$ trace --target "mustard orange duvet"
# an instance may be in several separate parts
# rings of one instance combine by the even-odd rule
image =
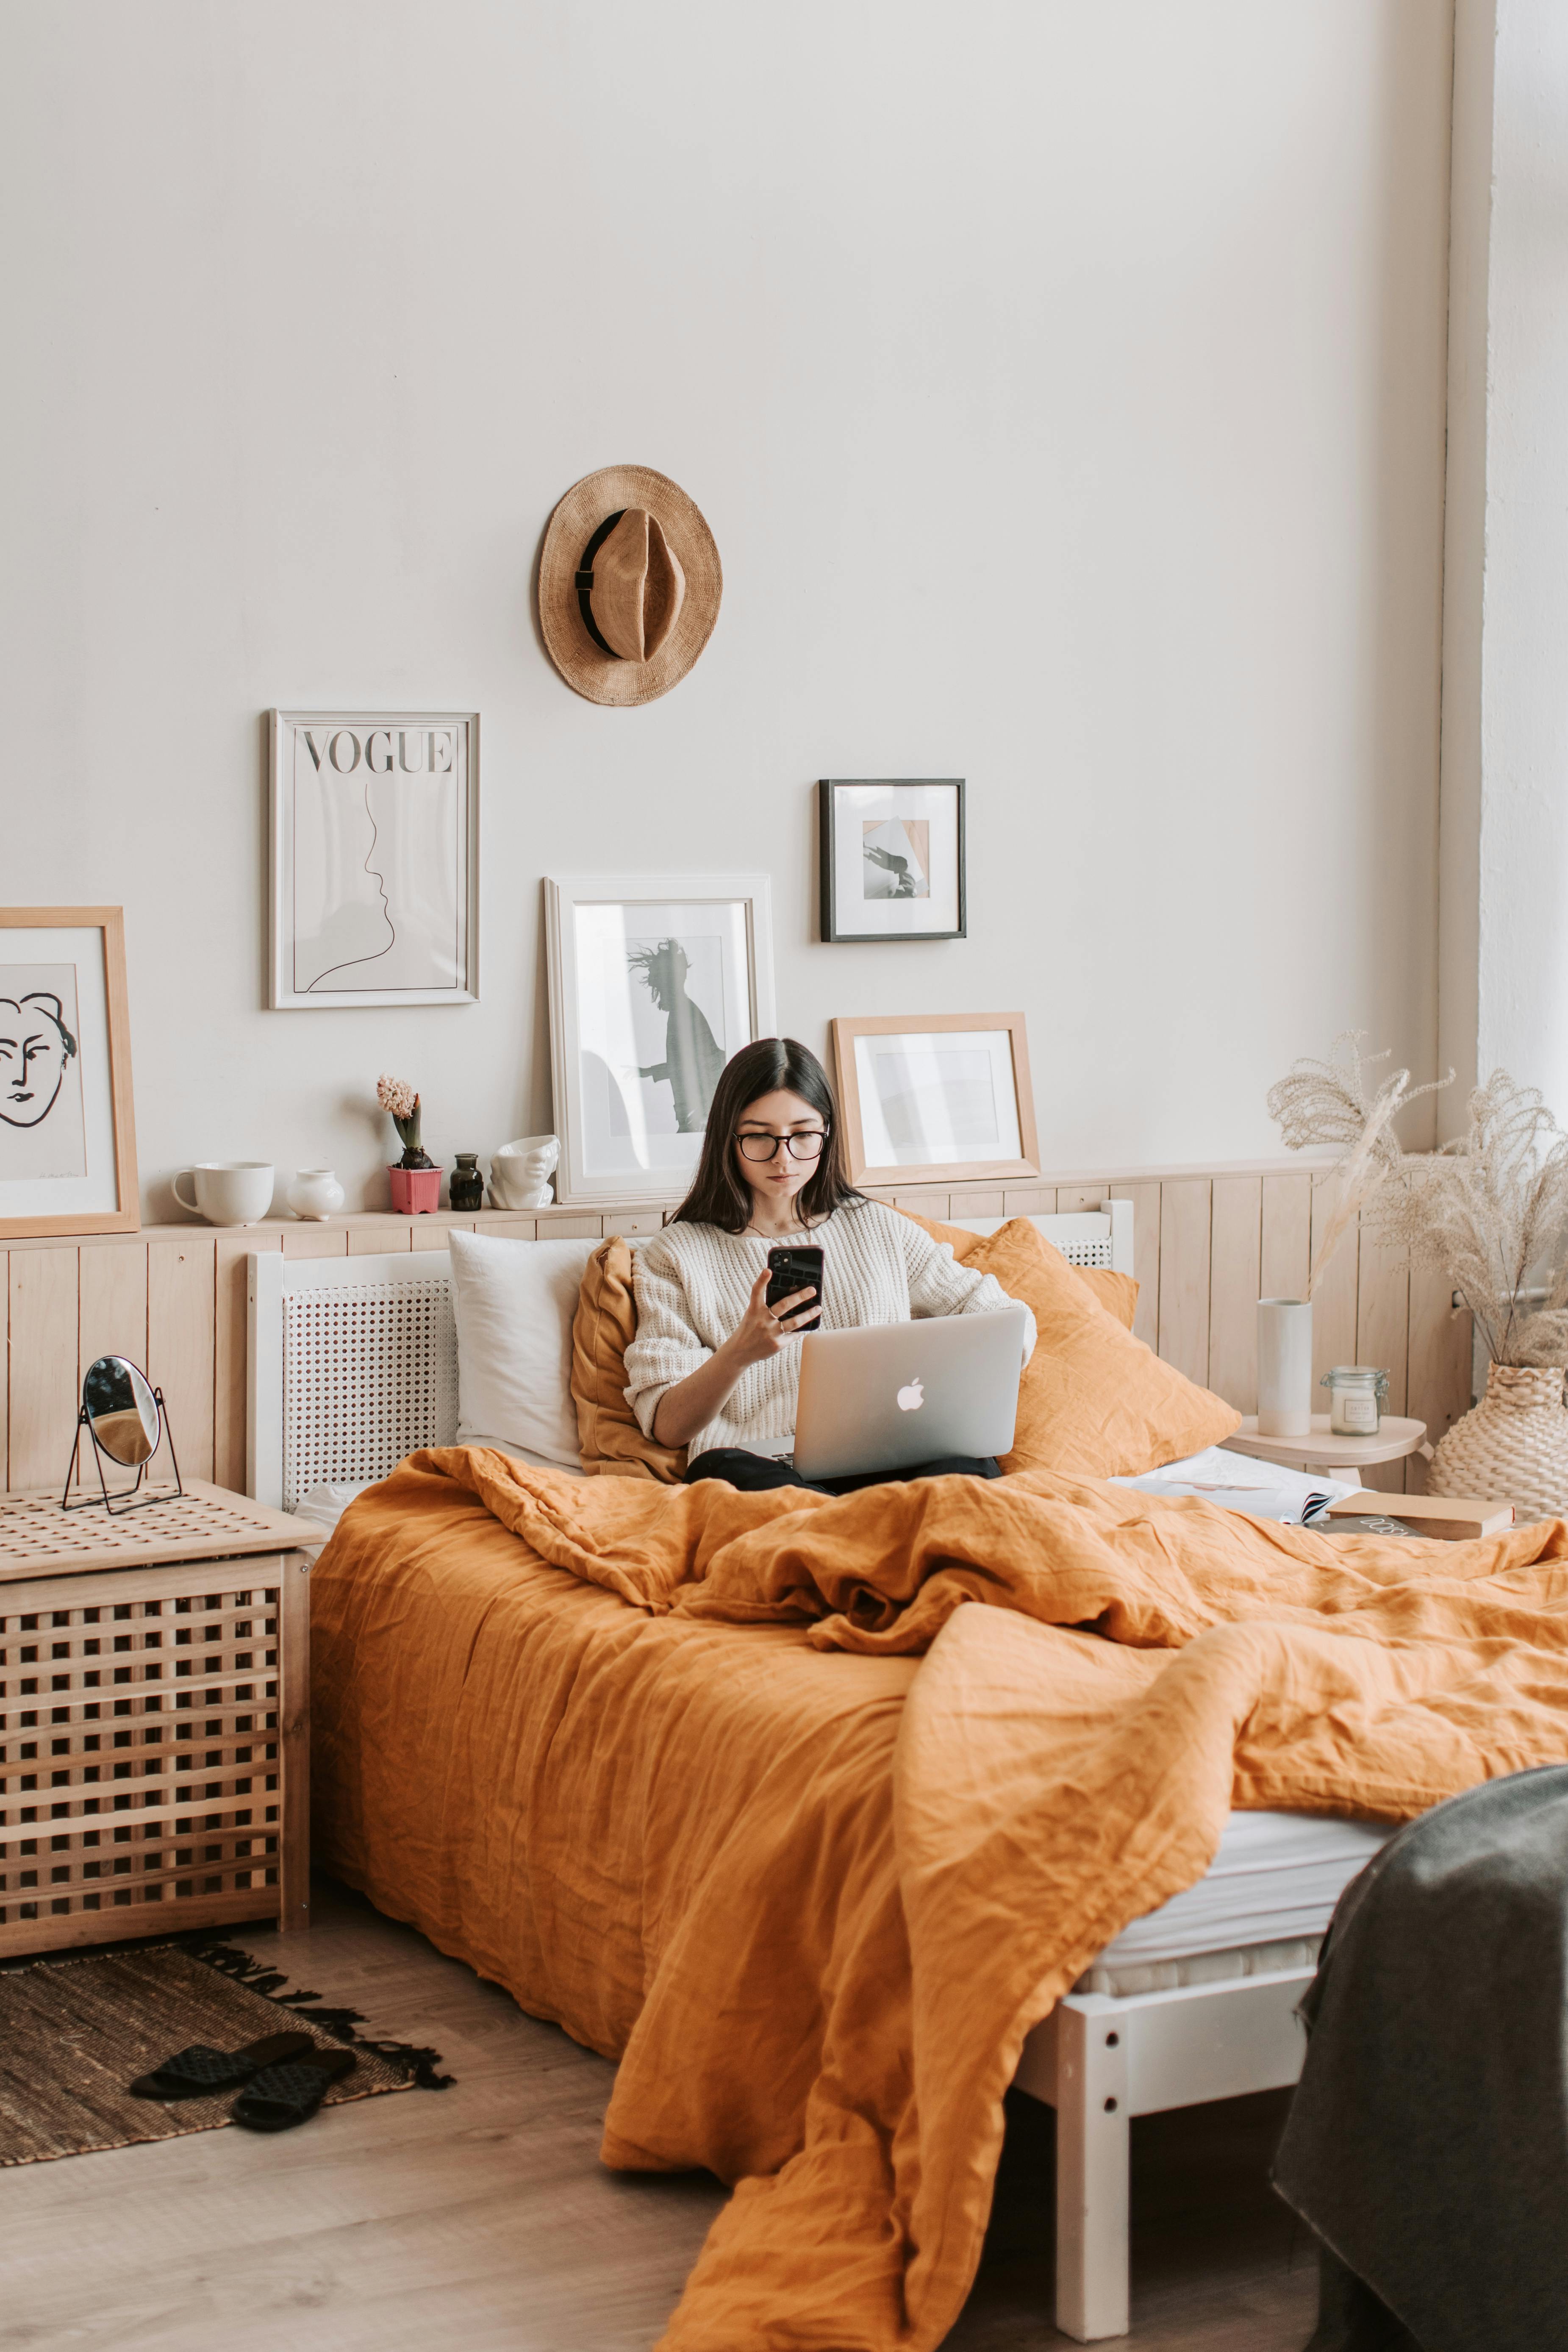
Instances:
[[[1026,2033],[1120,1929],[1204,1874],[1232,1805],[1408,1816],[1484,1778],[1568,1757],[1568,1527],[1558,1520],[1467,1546],[1334,1537],[1045,1473],[873,1489],[847,1498],[563,1477],[476,1449],[421,1453],[349,1511],[315,1573],[313,1687],[317,1859],[586,2044],[620,2061],[602,2152],[616,2168],[709,2168],[734,2186],[661,2341],[668,2352],[895,2352],[937,2346],[960,2310],[977,2263],[1001,2137],[1003,2097]]]

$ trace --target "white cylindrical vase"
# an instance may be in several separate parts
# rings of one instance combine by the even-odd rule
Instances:
[[[1310,1302],[1276,1298],[1258,1301],[1258,1429],[1259,1437],[1306,1438],[1311,1435],[1311,1406],[1312,1309]]]

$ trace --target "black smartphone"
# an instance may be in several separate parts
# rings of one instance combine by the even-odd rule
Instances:
[[[819,1326],[821,1292],[824,1276],[824,1251],[820,1245],[784,1244],[769,1249],[767,1261],[771,1276],[764,1301],[772,1308],[801,1291],[816,1291],[819,1309],[810,1322],[795,1324],[796,1336]]]

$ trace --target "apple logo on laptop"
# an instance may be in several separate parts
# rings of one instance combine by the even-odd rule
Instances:
[[[924,1401],[922,1381],[918,1378],[898,1391],[896,1402],[900,1411],[912,1412],[921,1408]]]

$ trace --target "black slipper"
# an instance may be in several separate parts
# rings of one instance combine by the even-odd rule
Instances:
[[[271,2035],[228,2053],[205,2045],[191,2045],[128,2085],[131,2095],[142,2098],[166,2100],[212,2095],[242,2084],[265,2068],[298,2058],[315,2047],[312,2035],[296,2031]]]
[[[254,2079],[241,2094],[231,2111],[233,2120],[253,2130],[278,2131],[303,2123],[316,2112],[329,2086],[355,2067],[356,2058],[351,2048],[314,2046],[308,2056],[271,2066]]]

